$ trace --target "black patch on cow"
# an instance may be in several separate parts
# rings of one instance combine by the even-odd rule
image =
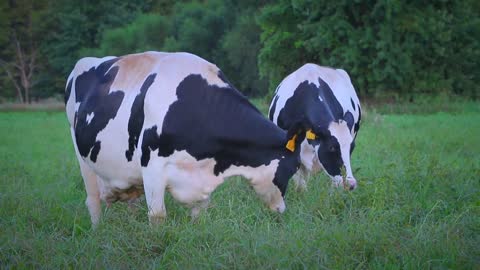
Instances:
[[[354,138],[350,146],[350,154],[351,156],[356,145],[355,142],[355,138]]]
[[[310,83],[306,80],[298,85],[294,92],[294,95],[288,99],[284,106],[281,110],[277,122],[282,129],[288,129],[299,119],[305,118],[310,122],[312,130],[319,132],[319,128],[326,129],[331,122],[336,121],[343,118],[343,108],[335,97],[331,89],[326,82],[319,78],[319,88],[314,83]]]
[[[145,114],[144,111],[144,101],[147,91],[153,83],[157,74],[155,73],[148,76],[145,80],[143,84],[140,89],[140,93],[136,96],[134,101],[132,105],[130,116],[128,124],[128,131],[129,135],[128,144],[129,146],[125,153],[127,160],[131,162],[134,151],[138,146],[138,142],[141,131],[143,126]]]
[[[109,92],[112,84],[118,72],[118,67],[111,67],[120,58],[115,58],[101,63],[98,67],[94,67],[78,76],[75,81],[75,88],[76,100],[80,105],[76,114],[75,131],[76,142],[80,155],[86,158],[91,151],[90,159],[95,163],[102,144],[96,140],[97,134],[106,127],[109,121],[115,117],[124,97],[124,92],[119,91]],[[87,122],[87,117],[94,113],[90,123]]]
[[[355,123],[354,127],[355,137],[356,135],[357,134],[360,127],[361,115],[362,114],[361,111],[360,105],[356,105],[358,106],[358,113],[359,113],[357,122]]]
[[[101,147],[101,143],[100,141],[96,141],[93,146],[91,151],[90,158],[93,162],[96,162],[97,157]]]
[[[353,114],[349,111],[347,111],[344,116],[343,118],[347,123],[348,128],[351,133],[351,131],[354,125],[354,119]]]
[[[279,96],[275,96],[274,100],[273,101],[272,105],[269,112],[269,118],[272,122],[274,120],[273,117],[276,109],[276,105],[279,98]]]
[[[356,107],[354,102],[352,98],[350,98],[351,104],[354,111],[356,110]]]
[[[341,155],[340,145],[337,139],[332,136],[330,136],[325,139],[321,140],[320,146],[318,150],[318,157],[322,165],[327,172],[330,176],[334,176],[341,175],[341,169],[344,164]]]
[[[149,163],[151,151],[158,150],[158,155],[165,157],[171,155],[175,151],[185,150],[198,160],[213,158],[216,162],[213,172],[217,175],[223,172],[232,165],[256,167],[269,164],[274,159],[280,159],[279,168],[275,175],[274,182],[284,195],[289,178],[295,173],[299,163],[299,148],[293,153],[285,149],[287,138],[286,133],[269,121],[239,92],[231,86],[225,87],[210,85],[201,75],[193,74],[186,77],[178,86],[176,90],[177,100],[171,104],[165,116],[160,134],[157,126],[146,129],[143,136],[141,150],[142,148],[141,165],[145,167]]]
[[[70,99],[72,85],[73,79],[72,77],[68,82],[64,96],[64,101],[65,105],[67,104],[69,97]]]

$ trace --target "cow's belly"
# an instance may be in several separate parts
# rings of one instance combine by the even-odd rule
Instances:
[[[223,177],[214,175],[214,167],[216,163],[214,159],[209,158],[202,160],[198,160],[184,150],[182,151],[175,151],[171,156],[167,157],[164,169],[165,174],[167,178],[167,188],[174,198],[180,202],[190,204],[208,199],[209,195],[217,186],[223,182]]]
[[[87,163],[98,176],[97,181],[99,186],[101,199],[107,202],[124,201],[128,201],[136,198],[143,194],[143,184],[140,167],[136,165],[134,160],[127,162],[124,155],[122,156],[117,149],[109,147],[103,147],[99,153],[97,160],[94,164],[90,159],[86,159]]]
[[[126,117],[118,117],[110,121],[104,130],[98,133],[96,140],[101,142],[101,146],[95,163],[89,159],[85,159],[87,163],[99,177],[98,182],[100,190],[101,199],[107,202],[122,201],[128,201],[137,197],[143,194],[143,184],[141,172],[141,167],[139,161],[139,149],[135,150],[131,161],[127,160],[125,152],[127,151],[129,138]]]

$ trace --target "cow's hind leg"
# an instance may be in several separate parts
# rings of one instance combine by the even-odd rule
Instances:
[[[164,197],[166,186],[167,179],[164,172],[162,173],[164,163],[159,159],[154,159],[149,162],[148,166],[143,168],[142,171],[143,180],[145,195],[148,208],[148,214],[149,220],[151,224],[158,224],[164,221],[166,217],[166,210],[164,201]]]
[[[98,224],[100,220],[101,216],[101,210],[100,193],[97,180],[97,176],[95,173],[85,162],[80,155],[75,142],[74,131],[71,132],[73,138],[74,146],[76,154],[79,164],[81,173],[84,183],[87,195],[86,201],[85,203],[88,209],[93,227],[95,228]]]
[[[97,175],[93,171],[93,170],[86,165],[82,159],[80,162],[81,173],[84,180],[84,183],[87,195],[86,202],[85,202],[90,214],[91,220],[93,227],[97,226],[100,220],[101,216],[101,206],[99,188],[98,190]]]

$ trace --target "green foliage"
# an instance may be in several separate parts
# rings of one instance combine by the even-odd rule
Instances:
[[[170,51],[184,51],[196,54],[218,65],[238,89],[248,95],[264,95],[268,91],[266,81],[259,78],[257,63],[257,55],[260,49],[260,29],[254,19],[254,10],[251,3],[232,3],[221,1],[208,1],[204,3],[194,2],[173,5],[171,14],[161,15],[157,13],[142,14],[130,23],[118,28],[111,29],[104,31],[98,47],[81,50],[82,55],[102,56],[107,55],[121,55],[149,50]],[[229,14],[231,9],[242,10],[240,14]]]
[[[129,24],[119,28],[115,28],[104,31],[98,48],[92,48],[81,51],[81,55],[88,55],[100,57],[107,55],[122,55],[151,50],[157,50],[163,46],[165,38],[168,36],[168,32],[170,27],[168,18],[154,14],[142,14]]]
[[[429,114],[425,115],[379,115],[367,110],[351,162],[360,187],[352,192],[332,188],[326,175],[321,173],[309,179],[307,192],[295,193],[292,182],[286,194],[287,211],[281,215],[270,213],[244,179],[234,178],[227,181],[212,194],[211,207],[195,221],[190,221],[188,209],[166,195],[167,218],[164,224],[154,228],[148,224],[145,201],[131,207],[118,202],[103,210],[104,218],[97,230],[91,230],[87,208],[84,203],[85,193],[64,113],[0,113],[0,165],[2,189],[0,200],[0,260],[4,268],[36,268],[193,269],[322,269],[476,269],[480,255],[478,251],[480,219],[478,200],[480,193],[480,170],[479,111]]]
[[[11,40],[12,29],[19,31],[22,44],[33,44],[37,49],[38,60],[32,80],[32,95],[38,98],[63,93],[66,78],[78,59],[85,56],[120,55],[148,50],[167,51],[187,51],[198,55],[218,65],[237,88],[249,96],[268,96],[285,76],[307,62],[342,68],[348,71],[354,84],[363,98],[415,99],[419,95],[457,95],[477,99],[480,91],[478,86],[480,63],[474,59],[480,59],[480,4],[475,0],[454,1],[450,0],[425,2],[417,1],[353,1],[268,0],[254,1],[188,0],[176,1],[166,0],[114,1],[22,0],[0,2],[0,58],[11,64],[15,58]],[[15,88],[4,71],[0,71],[0,96],[9,98],[15,96]],[[33,21],[32,28],[26,27],[28,17]]]
[[[245,13],[239,15],[233,28],[224,36],[222,44],[223,55],[224,59],[219,59],[223,64],[225,72],[239,90],[248,95],[263,96],[268,93],[268,85],[266,80],[260,78],[257,63],[257,56],[261,47],[260,42],[260,29],[255,21],[252,10],[248,9]]]
[[[181,5],[177,5],[171,18],[172,22],[172,27],[169,38],[165,41],[164,50],[169,51],[187,51],[198,55],[211,62],[215,62],[220,45],[220,40],[226,29],[228,23],[227,18],[226,8],[222,1],[206,1],[206,3],[193,2]]]
[[[65,86],[65,79],[73,68],[76,61],[80,58],[89,55],[82,55],[86,48],[91,48],[99,46],[100,40],[104,31],[115,27],[119,27],[128,23],[138,16],[142,11],[148,7],[147,0],[137,1],[133,2],[120,0],[108,1],[89,0],[80,2],[65,0],[51,1],[48,17],[46,24],[49,28],[49,33],[43,45],[43,53],[47,56],[49,69],[53,73],[56,80],[52,84],[62,93]]]
[[[298,0],[294,1],[283,0],[264,8],[259,19],[262,30],[262,47],[259,60],[261,74],[269,79],[271,88],[276,86],[284,76],[306,62],[312,62],[324,65],[344,68],[350,73],[354,83],[361,94],[371,96],[395,95],[412,96],[419,92],[428,93],[455,93],[473,97],[478,95],[478,86],[472,83],[479,79],[479,61],[471,61],[480,57],[480,10],[474,1],[440,1],[431,3],[396,1],[343,1],[339,2]]]

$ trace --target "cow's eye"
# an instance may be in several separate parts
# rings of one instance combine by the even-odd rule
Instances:
[[[329,149],[330,152],[335,152],[335,150],[336,150],[334,146],[330,146]]]

